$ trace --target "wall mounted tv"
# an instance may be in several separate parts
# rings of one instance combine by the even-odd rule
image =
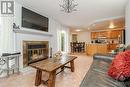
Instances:
[[[41,15],[32,11],[27,9],[23,7],[22,8],[22,27],[26,28],[30,28],[31,29],[43,31],[48,32],[48,18]]]

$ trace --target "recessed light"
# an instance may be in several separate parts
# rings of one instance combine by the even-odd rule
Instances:
[[[117,27],[115,26],[113,21],[111,21],[109,27],[111,29]]]
[[[78,32],[82,30],[77,29],[76,31]]]

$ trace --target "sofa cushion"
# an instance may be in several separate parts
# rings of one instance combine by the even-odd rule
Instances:
[[[99,60],[100,60],[103,61],[101,60],[106,61],[110,61],[111,62],[115,56],[115,55],[109,53],[107,54],[94,54],[93,58]]]
[[[85,76],[80,86],[81,87],[128,87],[123,83],[125,82],[120,82],[116,80],[113,79],[107,75],[108,68],[111,62],[109,61],[107,61],[103,60],[105,61],[98,59],[94,59],[94,60],[89,70]]]

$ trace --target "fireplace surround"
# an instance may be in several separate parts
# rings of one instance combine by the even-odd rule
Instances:
[[[42,60],[48,58],[49,48],[49,42],[47,41],[23,41],[23,66],[25,67],[32,63]]]

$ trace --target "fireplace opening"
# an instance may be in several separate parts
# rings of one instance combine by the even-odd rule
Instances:
[[[44,59],[48,58],[48,50],[49,52],[48,47],[48,41],[24,41],[24,45],[23,48],[24,46],[23,50],[23,54],[24,62],[23,60],[24,66],[28,66],[30,64]]]

